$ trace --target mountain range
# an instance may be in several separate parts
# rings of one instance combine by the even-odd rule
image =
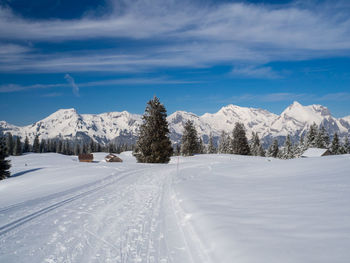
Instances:
[[[216,143],[218,142],[221,132],[223,131],[231,133],[236,122],[240,122],[244,124],[247,132],[247,137],[250,138],[252,131],[257,132],[259,136],[265,144],[270,143],[273,138],[277,138],[280,142],[284,141],[285,137],[289,134],[294,141],[298,140],[300,136],[305,134],[311,125],[315,123],[319,126],[323,125],[331,136],[337,131],[341,138],[350,135],[350,116],[342,118],[337,118],[333,117],[328,109],[321,105],[314,105],[304,106],[297,102],[295,102],[289,106],[279,115],[275,114],[263,109],[252,108],[230,105],[223,107],[216,113],[206,113],[201,116],[188,112],[182,111],[177,111],[167,117],[170,131],[170,137],[173,143],[179,143],[181,139],[184,123],[188,120],[193,121],[199,135],[206,144],[211,133]],[[5,121],[0,121],[0,133],[4,133],[10,132],[23,140],[27,135],[31,143],[36,135],[43,139],[56,138],[74,140],[90,140],[90,138],[99,143],[106,144],[110,142],[117,143],[134,143],[136,140],[139,126],[142,122],[141,115],[133,114],[126,111],[120,112],[113,112],[98,114],[80,114],[74,109],[60,109],[44,119],[27,126],[22,127],[9,124]]]

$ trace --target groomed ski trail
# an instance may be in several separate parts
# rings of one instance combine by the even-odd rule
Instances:
[[[192,262],[210,262],[194,229],[189,222],[186,214],[182,209],[173,188],[173,178],[177,173],[176,165],[165,165],[156,169],[151,165],[146,165],[141,168],[128,171],[120,171],[114,173],[102,180],[68,191],[26,202],[1,209],[7,212],[7,222],[0,226],[0,262],[7,262],[150,262]]]

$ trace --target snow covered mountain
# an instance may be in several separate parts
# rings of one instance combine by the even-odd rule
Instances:
[[[330,134],[339,133],[341,137],[350,133],[350,116],[338,119],[332,116],[328,109],[321,105],[302,106],[299,102],[294,102],[283,111],[280,116],[262,109],[234,106],[236,105],[229,105],[222,108],[216,113],[207,113],[201,116],[196,115],[185,111],[178,111],[168,116],[169,126],[172,140],[175,144],[180,141],[182,135],[184,123],[188,120],[194,121],[198,133],[206,143],[211,133],[217,141],[222,131],[231,132],[236,122],[242,122],[246,127],[248,139],[253,131],[257,132],[259,136],[268,142],[273,138],[277,138],[283,140],[288,133],[296,140],[309,129],[310,125],[314,123],[324,126]],[[133,114],[125,111],[121,112],[114,112],[99,114],[80,114],[74,109],[61,109],[42,120],[30,125],[22,127],[12,125],[4,121],[0,121],[0,132],[10,132],[14,135],[19,136],[23,139],[26,135],[31,142],[36,135],[45,139],[50,138],[75,139],[87,140],[91,138],[100,143],[105,144],[111,141],[118,143],[122,142],[131,143],[135,141],[139,125],[142,123],[141,115]]]
[[[0,122],[0,129],[3,133],[10,132],[14,135],[19,136],[23,139],[26,135],[31,142],[37,134],[41,138],[58,138],[71,140],[76,139],[86,140],[91,138],[100,143],[105,144],[113,140],[118,140],[118,142],[124,142],[129,143],[134,141],[138,127],[141,122],[141,115],[131,114],[125,111],[121,112],[114,112],[95,115],[96,114],[78,114],[75,109],[60,109],[46,118],[31,125],[19,127],[9,124],[4,121]]]

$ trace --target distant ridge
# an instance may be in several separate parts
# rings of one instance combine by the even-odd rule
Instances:
[[[180,142],[184,123],[188,120],[193,120],[199,134],[206,143],[210,134],[212,134],[217,142],[222,131],[231,132],[236,122],[241,122],[246,126],[248,138],[253,131],[258,133],[259,137],[268,143],[275,137],[281,141],[289,134],[295,141],[308,130],[311,124],[315,123],[319,126],[324,126],[331,136],[336,132],[342,137],[350,134],[350,116],[342,118],[337,118],[333,117],[328,109],[321,105],[314,105],[304,106],[297,102],[290,105],[279,115],[275,114],[263,109],[252,108],[236,106],[231,104],[223,107],[216,113],[206,113],[201,116],[188,112],[182,111],[177,111],[167,117],[171,134],[171,138],[174,143]],[[99,114],[80,114],[73,108],[71,109],[60,109],[47,117],[31,125],[21,127],[10,124],[4,121],[0,121],[0,132],[5,133],[10,132],[16,136],[20,136],[23,140],[27,135],[31,142],[37,134],[42,139],[52,138],[88,140],[92,139],[102,144],[106,144],[110,142],[119,143],[131,143],[135,142],[139,126],[142,122],[141,115],[133,114],[126,111],[120,112],[114,112]]]

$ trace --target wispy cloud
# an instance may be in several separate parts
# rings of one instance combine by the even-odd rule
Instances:
[[[230,103],[253,102],[262,102],[266,103],[270,102],[299,101],[299,100],[317,102],[329,101],[338,102],[346,101],[350,100],[350,93],[346,92],[336,93],[330,93],[322,95],[306,93],[298,93],[283,92],[279,93],[255,94],[244,94],[227,98],[216,98],[216,101],[222,103]]]
[[[64,78],[65,78],[67,82],[71,85],[73,94],[78,97],[80,96],[79,92],[79,88],[77,84],[75,82],[74,78],[72,77],[68,74],[66,74]]]
[[[64,77],[68,83],[46,84],[23,85],[13,84],[8,84],[0,85],[0,93],[11,93],[28,90],[37,89],[63,88],[72,87],[73,94],[80,96],[79,95],[80,87],[91,87],[108,86],[131,85],[156,85],[165,84],[169,85],[186,84],[200,83],[200,81],[190,81],[184,80],[170,79],[166,77],[150,78],[122,78],[105,80],[97,81],[85,82],[79,83],[79,87],[75,82],[73,78],[67,73]],[[50,97],[57,96],[61,96],[63,93],[59,93],[53,92],[42,96]]]
[[[41,97],[48,98],[50,98],[59,97],[63,95],[62,93],[54,92],[50,93],[49,93],[41,95]]]
[[[272,61],[291,60],[300,60],[333,56],[350,56],[350,25],[349,8],[346,1],[339,1],[336,6],[332,0],[313,8],[299,0],[291,4],[278,6],[240,3],[213,3],[204,5],[194,1],[149,0],[123,1],[111,0],[111,12],[102,16],[94,16],[90,14],[78,19],[64,20],[29,20],[18,16],[8,9],[0,7],[0,42],[13,43],[3,47],[4,52],[0,54],[0,72],[65,72],[108,71],[119,72],[129,71],[144,72],[166,67],[208,67],[223,63],[234,66],[233,73],[248,78],[274,78],[280,76],[273,69],[262,65]],[[35,43],[69,42],[74,40],[85,41],[94,41],[100,43],[93,48],[87,47],[76,53],[69,50],[58,53],[47,51],[44,55]],[[107,50],[102,48],[104,39],[124,39],[142,48],[142,53],[132,45],[128,46],[116,45]],[[29,40],[34,47],[26,47]],[[236,68],[243,63],[247,68]],[[148,43],[147,47],[142,45],[144,41]],[[6,55],[11,49],[11,56]],[[6,56],[6,62],[1,59]]]
[[[252,78],[265,79],[275,79],[283,77],[278,73],[274,71],[271,67],[262,67],[248,66],[246,67],[235,67],[231,72],[233,76],[244,77]]]
[[[60,87],[66,87],[69,85],[65,84],[42,84],[26,85],[8,84],[3,84],[5,85],[0,85],[0,93],[10,93],[28,90],[37,89],[46,89]]]

